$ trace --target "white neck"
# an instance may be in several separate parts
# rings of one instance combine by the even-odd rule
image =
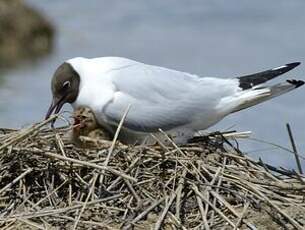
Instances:
[[[76,100],[72,105],[74,109],[81,107],[89,107],[94,113],[102,111],[104,106],[112,99],[115,88],[111,81],[107,76],[106,72],[108,68],[100,68],[104,66],[97,66],[98,63],[94,62],[93,59],[79,58],[74,58],[66,61],[71,64],[75,71],[79,74],[80,78],[80,85],[79,92],[78,96]]]

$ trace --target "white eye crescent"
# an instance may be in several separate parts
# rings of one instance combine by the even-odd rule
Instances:
[[[63,88],[69,88],[71,85],[70,81],[65,81],[63,84]]]

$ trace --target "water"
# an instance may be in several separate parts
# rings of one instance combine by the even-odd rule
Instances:
[[[43,119],[51,99],[50,80],[55,68],[66,59],[77,56],[95,57],[100,56],[121,56],[152,64],[163,66],[189,72],[203,76],[211,76],[230,77],[255,72],[295,61],[304,61],[305,51],[305,13],[305,1],[301,0],[251,1],[237,0],[231,1],[200,1],[196,0],[186,1],[161,0],[149,1],[136,0],[132,1],[80,0],[69,1],[27,0],[29,4],[42,11],[53,22],[57,29],[56,45],[53,53],[47,57],[33,63],[29,62],[9,72],[1,73],[0,80],[0,127],[21,127]],[[285,123],[290,122],[300,152],[304,153],[305,147],[305,118],[304,87],[296,91],[242,112],[232,115],[211,129],[225,129],[231,127],[240,131],[252,130],[252,137],[279,144],[290,148]],[[241,141],[241,146],[251,154],[273,164],[288,167],[296,167],[292,155],[268,145],[251,141]],[[292,72],[288,73],[286,77],[304,78],[305,66],[301,66]]]

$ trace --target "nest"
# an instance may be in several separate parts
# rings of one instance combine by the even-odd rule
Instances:
[[[273,167],[262,162],[257,162],[247,156],[231,144],[223,134],[217,133],[202,137],[184,146],[178,146],[169,139],[171,146],[165,146],[161,144],[151,146],[128,146],[117,142],[87,137],[86,141],[92,142],[89,148],[76,147],[66,136],[69,128],[50,129],[48,124],[53,118],[28,128],[17,130],[0,129],[0,227],[8,229],[151,229],[158,229],[267,229],[305,229],[305,214],[304,198],[305,184],[302,176],[294,172]]]

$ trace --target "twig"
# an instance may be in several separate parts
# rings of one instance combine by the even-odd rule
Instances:
[[[65,151],[64,148],[64,144],[58,133],[56,133],[55,136],[56,142],[62,154],[62,155],[66,157]]]
[[[57,118],[57,115],[53,115],[48,119],[23,131],[18,133],[17,136],[10,140],[6,142],[2,145],[0,147],[0,151],[5,148],[11,145],[12,145],[17,142],[21,141],[22,139],[26,138],[34,132],[38,130],[44,126],[48,123]]]
[[[155,226],[155,230],[156,230],[160,229],[165,217],[166,217],[166,216],[171,205],[176,197],[178,193],[182,188],[184,185],[184,183],[180,183],[179,184],[176,190],[173,192],[172,193],[168,202],[165,206],[162,213],[159,218]],[[183,172],[181,181],[182,182],[184,173],[186,174],[186,170],[184,170],[185,172]]]
[[[244,207],[242,212],[239,217],[238,221],[237,221],[235,226],[234,229],[235,230],[237,230],[242,221],[243,218],[248,208],[250,203],[248,202],[247,202]]]
[[[61,155],[49,152],[44,152],[40,151],[42,152],[34,152],[36,153],[44,155],[66,161],[72,162],[81,165],[98,169],[108,171],[114,174],[115,175],[122,177],[126,179],[131,180],[135,182],[137,181],[136,179],[124,173],[114,169],[108,166],[94,164],[94,163],[87,162],[71,158],[62,156]]]
[[[300,174],[303,174],[303,172],[299,157],[295,143],[291,129],[289,123],[286,124],[286,125],[289,137],[292,147],[295,157],[298,169]]]
[[[145,210],[141,213],[133,220],[132,220],[131,224],[134,224],[144,218],[145,216],[159,205],[166,199],[164,198],[162,198],[160,199],[155,202]],[[126,226],[126,229],[130,228],[131,225],[127,225],[129,226]]]
[[[192,188],[196,195],[198,195],[204,202],[209,204],[211,208],[213,208],[222,218],[234,228],[235,226],[233,222],[226,216],[216,207],[209,201],[199,192],[198,187],[194,184],[192,184]]]
[[[44,230],[45,228],[42,226],[32,221],[26,219],[20,218],[17,219],[17,220],[22,222],[32,227],[34,227],[34,229],[40,229]]]
[[[212,191],[209,192],[222,203],[231,213],[237,217],[239,217],[243,214],[239,214],[225,199],[218,193],[212,190]],[[252,226],[251,224],[243,220],[242,220],[250,229]]]
[[[127,186],[129,191],[130,191],[137,203],[137,206],[135,208],[136,210],[140,208],[142,206],[143,202],[140,197],[136,192],[135,190],[129,181],[124,179],[124,183],[125,182]]]
[[[62,213],[69,212],[83,207],[83,204],[79,204],[77,205],[71,206],[64,208],[55,209],[49,210],[40,210],[40,212],[31,212],[21,213],[13,215],[8,216],[4,218],[0,218],[0,221],[6,222],[14,220],[18,218],[31,218],[47,216],[52,215],[56,215]],[[87,202],[87,206],[90,205],[98,204],[99,203],[117,199],[123,196],[123,194],[119,194],[97,200]]]
[[[106,190],[109,191],[117,185],[122,179],[121,177],[117,177],[107,188]],[[135,166],[139,161],[140,159],[140,157],[137,157],[130,165],[127,170],[123,171],[126,173],[129,173]]]
[[[215,175],[214,179],[215,177],[215,181],[217,177],[220,172],[223,174],[227,160],[226,156],[223,160],[222,167],[223,168],[217,168],[220,169],[216,171]],[[216,193],[220,192],[219,191],[219,188],[222,182],[222,178],[219,178],[218,183],[217,181]],[[212,224],[214,220],[214,211],[212,210],[211,219]],[[213,205],[216,205],[216,198],[214,195]],[[208,209],[208,204],[206,204],[206,208],[205,212],[207,215]],[[211,182],[210,185],[213,185]]]
[[[161,227],[165,217],[166,217],[167,214],[169,209],[175,198],[177,194],[174,191],[170,197],[167,197],[166,202],[168,199],[168,201],[165,206],[162,213],[161,214],[154,228],[155,230],[159,230]]]
[[[182,174],[179,179],[178,184],[180,184],[183,186],[179,186],[179,189],[177,189],[176,207],[176,211],[175,215],[177,219],[180,219],[180,215],[181,201],[181,195],[184,183],[185,183],[185,178],[187,171],[184,169],[182,173]]]
[[[11,182],[4,187],[0,190],[0,194],[12,186],[27,175],[28,174],[31,172],[32,172],[32,170],[34,169],[30,168],[28,169],[24,172],[21,174]]]
[[[102,229],[107,229],[112,230],[114,229],[110,227],[106,224],[99,222],[91,221],[79,220],[79,223],[81,223],[85,225],[86,227],[87,228],[88,228],[87,225],[91,225],[100,227]],[[75,219],[71,217],[67,216],[63,216],[57,215],[59,216],[55,216],[62,219],[66,219],[72,221],[76,220]]]
[[[76,229],[81,216],[85,209],[91,195],[94,190],[96,181],[97,179],[98,174],[95,174],[92,181],[92,186],[91,184],[90,190],[82,207],[79,214],[76,219],[74,224],[73,229],[74,230]]]
[[[210,229],[208,223],[206,216],[206,214],[202,204],[202,200],[200,199],[199,195],[195,193],[196,198],[197,202],[200,212],[202,218],[203,224],[205,228],[205,230],[209,230]]]
[[[121,129],[128,113],[130,109],[131,105],[129,104],[124,113],[120,121],[115,133],[112,143],[110,147],[105,161],[104,160],[104,165],[106,168],[108,164],[113,151],[115,146],[115,144],[119,135]],[[104,178],[104,171],[102,171],[100,179],[100,184],[103,184]]]

